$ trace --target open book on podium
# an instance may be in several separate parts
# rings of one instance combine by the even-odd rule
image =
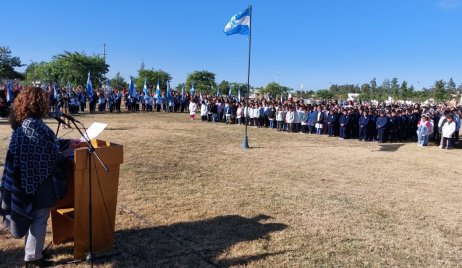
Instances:
[[[86,254],[89,250],[89,153],[87,147],[75,149],[73,161],[69,160],[66,167],[66,175],[68,179],[67,194],[63,199],[59,200],[57,204],[51,211],[53,244],[58,244],[70,241],[74,241],[74,259],[84,259]],[[110,172],[106,172],[96,157],[92,157],[91,175],[92,197],[92,234],[93,252],[97,254],[106,252],[112,250],[114,243],[114,234],[120,166],[123,162],[123,146],[109,142],[93,139],[92,143],[96,151],[108,168]]]

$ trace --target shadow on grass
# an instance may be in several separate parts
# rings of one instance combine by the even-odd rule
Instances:
[[[274,255],[282,254],[283,252],[265,252],[257,254],[250,254],[254,252],[239,251],[239,257],[227,258],[228,252],[232,247],[242,242],[256,241],[261,242],[268,242],[270,233],[286,229],[288,225],[277,223],[264,223],[260,222],[272,218],[263,214],[252,218],[247,218],[237,215],[228,215],[195,222],[185,222],[164,226],[134,230],[121,230],[116,233],[116,239],[119,250],[122,250],[122,256],[116,260],[118,266],[129,266],[140,261],[147,265],[160,266],[186,266],[190,267],[209,266],[228,267],[238,265],[244,265]],[[245,244],[244,248],[254,248]],[[133,256],[132,261],[126,258]]]
[[[386,152],[395,152],[405,144],[380,144],[380,148],[379,151]]]
[[[115,255],[106,257],[102,256],[95,261],[95,265],[108,265],[121,267],[228,267],[240,265],[244,266],[252,262],[264,259],[268,257],[285,253],[283,252],[270,252],[266,248],[269,243],[271,233],[286,229],[288,225],[277,223],[267,223],[261,222],[272,218],[263,214],[249,219],[238,215],[227,215],[200,221],[175,223],[171,225],[136,229],[119,230],[115,233],[116,243],[114,251]],[[65,265],[73,260],[73,242],[50,247],[45,251],[53,256],[56,265]],[[0,260],[8,267],[16,267],[22,264],[24,248],[0,249]],[[244,242],[249,242],[254,244],[239,244]],[[140,220],[134,217],[133,221]],[[1,230],[4,235],[6,230]],[[229,256],[232,249],[233,255]]]

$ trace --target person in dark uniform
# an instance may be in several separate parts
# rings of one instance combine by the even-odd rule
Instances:
[[[359,141],[365,140],[363,141],[369,141],[370,134],[369,136],[370,122],[371,124],[371,122],[368,111],[366,110],[364,110],[363,114],[359,119]]]
[[[378,135],[377,136],[377,140],[379,143],[383,143],[387,141],[387,139],[386,139],[388,132],[387,134],[389,120],[388,116],[386,116],[384,111],[380,111],[379,116],[377,119],[376,123],[376,127]]]

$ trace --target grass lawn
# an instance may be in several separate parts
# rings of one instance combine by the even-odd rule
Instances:
[[[245,265],[252,267],[374,266],[460,266],[462,262],[462,214],[461,209],[462,175],[460,150],[441,150],[436,147],[417,147],[416,143],[402,144],[361,143],[355,140],[340,140],[323,136],[281,133],[265,129],[249,128],[250,151],[242,151],[243,127],[190,121],[189,114],[141,113],[82,115],[77,118],[88,125],[95,121],[109,123],[108,128],[99,138],[124,145],[125,163],[121,168],[116,227],[116,251],[120,255],[98,261],[98,266],[117,267],[137,266],[144,267],[160,266],[221,267]],[[0,233],[0,265],[7,267],[22,266],[24,240],[13,240],[3,229]],[[72,243],[49,247],[55,261],[64,262],[72,259]],[[0,123],[0,171],[2,172],[6,149],[11,129],[6,123]],[[65,137],[78,138],[75,131]],[[51,239],[51,234],[47,234],[47,245]],[[50,127],[55,128],[56,124],[50,121]]]

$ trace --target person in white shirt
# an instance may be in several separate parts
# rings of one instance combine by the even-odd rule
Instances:
[[[190,102],[189,106],[190,116],[190,120],[194,120],[197,107],[197,105],[194,99],[193,98]]]
[[[240,126],[242,123],[243,106],[242,104],[241,104],[240,103],[237,109],[236,115],[237,121],[237,122]]]
[[[208,109],[208,105],[207,100],[202,100],[201,107],[201,118],[203,122],[206,122],[207,121]]]
[[[450,114],[446,116],[446,121],[442,127],[442,134],[443,140],[441,149],[452,149],[453,147],[453,135],[454,133],[456,128],[456,124],[453,120],[453,116],[454,115]]]
[[[293,132],[293,127],[295,116],[294,110],[292,106],[290,106],[285,118],[287,126],[288,132]]]

